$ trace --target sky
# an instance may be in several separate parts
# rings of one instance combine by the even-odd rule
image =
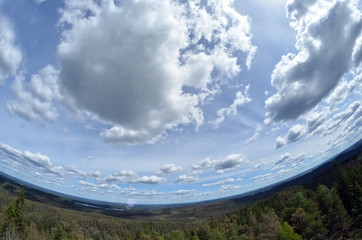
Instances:
[[[65,0],[0,0],[0,163],[1,171],[44,188],[80,197],[122,203],[132,199],[138,204],[186,203],[220,198],[248,192],[289,178],[317,166],[362,138],[362,37],[361,2],[354,0],[224,0]]]

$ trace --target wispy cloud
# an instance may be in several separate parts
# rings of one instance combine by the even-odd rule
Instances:
[[[203,183],[202,187],[208,187],[222,185],[235,182],[239,182],[243,180],[240,178],[236,179],[232,178],[228,178],[226,179],[215,182],[204,184]]]
[[[257,139],[260,134],[260,133],[262,130],[263,129],[261,124],[258,124],[255,130],[253,135],[249,138],[246,140],[245,141],[246,144],[252,143],[253,142]]]
[[[240,91],[237,92],[235,98],[234,102],[228,107],[226,108],[222,108],[217,111],[218,118],[214,121],[212,123],[216,129],[217,128],[222,124],[222,123],[225,119],[226,116],[231,115],[236,115],[238,111],[237,109],[242,106],[252,101],[251,100],[249,97],[249,89],[250,85],[247,85],[243,93]]]

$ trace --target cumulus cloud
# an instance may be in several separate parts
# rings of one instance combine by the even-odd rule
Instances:
[[[189,124],[195,124],[197,129],[203,122],[203,113],[201,107],[203,100],[212,93],[213,88],[221,83],[227,83],[229,79],[235,77],[242,69],[241,55],[246,57],[245,66],[249,68],[256,49],[251,43],[250,24],[248,17],[240,15],[233,8],[233,1],[210,1],[203,3],[196,1],[183,2],[147,0],[114,2],[110,0],[105,0],[98,3],[92,0],[83,1],[65,1],[65,7],[61,11],[61,19],[59,23],[64,29],[61,42],[58,46],[58,55],[61,67],[60,76],[63,93],[75,109],[93,114],[101,121],[112,126],[101,134],[105,141],[128,144],[152,143],[158,140],[170,130]],[[191,87],[193,91],[184,91],[184,87]]]
[[[182,175],[178,177],[174,182],[177,183],[181,182],[185,183],[192,182],[199,180],[198,176],[196,175]]]
[[[157,172],[158,175],[170,175],[181,171],[182,169],[182,167],[176,167],[175,164],[167,164],[163,166],[160,170],[160,171]]]
[[[218,191],[223,193],[225,192],[234,191],[241,188],[241,186],[235,185],[237,186],[233,185],[224,185],[220,187]]]
[[[9,77],[15,75],[21,63],[23,58],[22,53],[20,49],[16,43],[16,37],[10,22],[3,16],[1,16],[0,25],[0,85],[4,84],[5,80]]]
[[[284,138],[279,136],[276,141],[276,148],[279,148],[287,144],[295,142],[301,139],[306,133],[306,127],[303,125],[298,124],[293,126],[289,129],[289,130],[287,134]]]
[[[294,120],[315,107],[319,103],[338,85],[344,75],[350,71],[353,67],[353,56],[356,60],[357,53],[353,55],[353,51],[358,53],[356,45],[360,36],[362,27],[361,16],[357,7],[356,8],[357,1],[353,1],[297,0],[290,0],[287,5],[287,15],[292,21],[290,25],[293,29],[297,31],[297,41],[295,46],[298,51],[297,54],[289,53],[283,56],[280,62],[276,65],[271,77],[271,83],[278,91],[266,100],[265,105],[267,110],[265,123],[269,123],[281,121]]]
[[[165,178],[161,177],[153,176],[146,176],[138,177],[136,173],[132,171],[122,170],[122,171],[115,173],[113,173],[107,176],[103,179],[98,180],[107,183],[114,183],[119,182],[123,183],[136,184],[159,184],[167,182]]]
[[[292,156],[290,153],[286,153],[281,156],[280,157],[275,163],[275,165],[279,165],[295,163],[299,163],[308,158],[308,155],[304,154],[300,154],[296,156]],[[275,168],[274,170],[276,170]]]
[[[128,170],[123,170],[121,171],[107,176],[102,180],[108,183],[121,182],[125,182],[128,178],[132,178],[136,177],[136,173],[132,171]]]
[[[130,180],[129,183],[140,184],[158,184],[167,182],[168,181],[164,178],[155,176],[145,176],[137,178]]]
[[[244,154],[231,154],[224,159],[222,160],[216,161],[214,167],[217,170],[222,170],[231,169],[235,168],[239,166],[243,163],[247,162],[246,157]]]
[[[226,171],[232,170],[236,168],[240,167],[241,164],[245,163],[249,162],[248,161],[245,154],[231,154],[229,155],[223,159],[216,160],[212,160],[209,158],[207,158],[197,163],[193,164],[192,169],[197,170],[204,170],[208,169],[213,168],[217,170],[217,174],[222,174]]]
[[[213,167],[215,163],[215,160],[211,160],[210,158],[207,158],[197,163],[193,164],[192,169],[197,170],[203,170],[208,169]]]
[[[38,74],[32,75],[30,82],[26,83],[22,75],[17,76],[12,84],[11,88],[16,97],[16,100],[11,100],[6,103],[6,107],[9,113],[14,116],[18,116],[30,122],[36,122],[42,125],[48,122],[52,122],[57,118],[58,114],[53,104],[54,101],[62,98],[59,92],[58,79],[58,72],[53,67],[48,65],[40,71]]]
[[[247,96],[249,95],[248,93],[250,85],[249,85],[245,87],[244,93],[243,93],[240,91],[237,92],[235,98],[234,102],[227,108],[222,108],[217,111],[217,115],[219,116],[216,120],[212,122],[215,128],[218,128],[225,119],[226,116],[229,115],[236,115],[237,113],[237,108],[242,106],[246,104],[247,103],[251,102],[251,99]]]

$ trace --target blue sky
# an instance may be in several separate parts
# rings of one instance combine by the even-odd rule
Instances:
[[[137,203],[171,203],[200,201],[234,195],[272,184],[314,167],[361,139],[362,117],[361,87],[362,35],[361,6],[358,1],[328,0],[231,1],[109,0],[98,1],[2,0],[0,4],[0,163],[2,171],[46,188],[87,198],[120,202],[135,199]]]

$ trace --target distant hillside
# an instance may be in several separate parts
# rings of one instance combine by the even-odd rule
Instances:
[[[211,216],[215,216],[222,215],[228,212],[239,209],[240,207],[263,199],[288,187],[302,184],[305,187],[312,189],[318,184],[323,184],[329,187],[334,183],[333,179],[335,174],[333,168],[333,162],[337,162],[344,166],[353,165],[358,156],[362,151],[362,139],[344,151],[321,165],[307,172],[280,183],[244,194],[222,199],[192,204],[188,204],[183,206],[175,205],[139,205],[131,211],[116,211],[111,209],[124,209],[124,204],[102,202],[79,198],[49,191],[24,182],[0,172],[0,185],[8,194],[13,195],[17,192],[19,188],[24,187],[27,200],[33,201],[46,204],[51,206],[83,212],[94,212],[111,216],[129,219],[149,219],[186,221],[207,218]]]
[[[252,195],[236,198],[178,207],[132,211],[125,212],[103,209],[102,206],[114,206],[109,203],[101,203],[101,208],[83,206],[81,202],[75,202],[74,198],[65,198],[25,186],[26,204],[21,204],[23,199],[20,189],[24,186],[15,180],[0,176],[0,238],[14,234],[20,233],[27,237],[21,239],[47,240],[52,239],[72,240],[70,239],[128,240],[208,240],[213,239],[222,240],[241,239],[245,240],[274,239],[362,239],[361,227],[362,223],[362,158],[360,141],[330,161],[299,177],[284,182],[266,190],[262,189]],[[326,185],[317,185],[322,183]]]

